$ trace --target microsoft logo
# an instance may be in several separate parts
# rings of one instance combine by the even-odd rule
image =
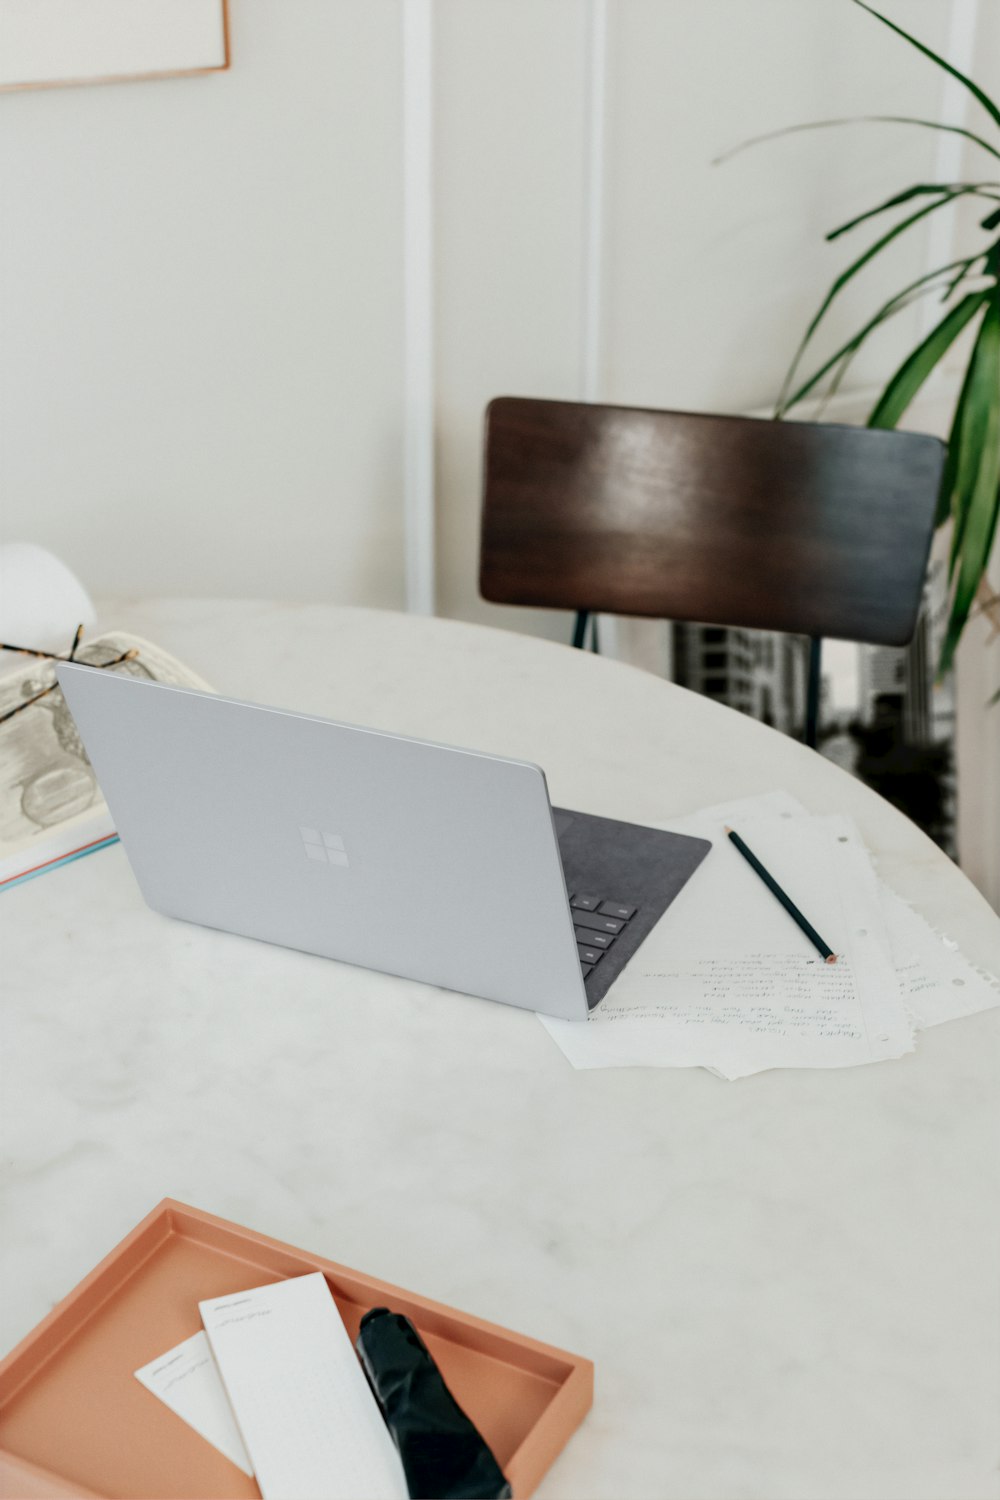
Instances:
[[[304,827],[299,827],[306,855],[312,860],[339,866],[349,866],[349,860],[346,852],[343,838],[337,834]]]

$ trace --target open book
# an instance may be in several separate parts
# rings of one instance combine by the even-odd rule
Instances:
[[[33,658],[27,666],[0,676],[0,891],[114,842],[117,835],[71,715],[59,687],[4,722],[1,717],[56,682],[54,668],[50,661]],[[208,684],[159,647],[127,632],[111,631],[80,645],[75,659],[98,666],[136,648],[138,656],[109,670],[176,685],[208,690]]]

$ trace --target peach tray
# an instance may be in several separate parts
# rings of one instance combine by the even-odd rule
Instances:
[[[260,1494],[256,1485],[147,1391],[132,1372],[201,1328],[197,1301],[317,1270],[324,1274],[353,1340],[363,1311],[380,1304],[412,1317],[454,1394],[488,1441],[518,1500],[529,1496],[588,1411],[593,1397],[592,1363],[169,1199],[163,1201],[0,1363],[0,1495],[12,1500],[63,1500],[102,1497],[250,1500]]]

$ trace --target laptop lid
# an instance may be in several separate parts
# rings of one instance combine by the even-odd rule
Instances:
[[[143,895],[154,910],[182,919],[568,1019],[586,1018],[586,998],[544,773],[535,765],[60,662],[57,674]]]

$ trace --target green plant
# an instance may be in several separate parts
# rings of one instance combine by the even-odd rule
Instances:
[[[939,293],[947,311],[891,377],[868,418],[869,427],[894,428],[919,390],[962,331],[973,324],[972,341],[948,439],[948,450],[936,524],[953,523],[949,561],[950,611],[938,669],[941,676],[949,669],[978,590],[989,603],[985,576],[1000,509],[1000,233],[1000,180],[914,184],[827,233],[830,242],[898,208],[905,212],[837,276],[808,326],[791,363],[776,404],[775,417],[779,419],[809,395],[835,393],[860,348],[877,329],[916,300]],[[978,224],[988,239],[976,249],[915,279],[884,304],[853,336],[803,380],[800,374],[804,359],[824,318],[841,291],[894,240],[930,215],[966,199],[985,200],[993,205]],[[863,122],[899,124],[958,134],[994,159],[989,169],[996,178],[1000,161],[1000,108],[974,81],[863,0],[852,0],[963,85],[990,118],[989,137],[959,126],[911,117],[875,116],[811,122],[753,138],[719,161],[757,143],[795,132]]]

